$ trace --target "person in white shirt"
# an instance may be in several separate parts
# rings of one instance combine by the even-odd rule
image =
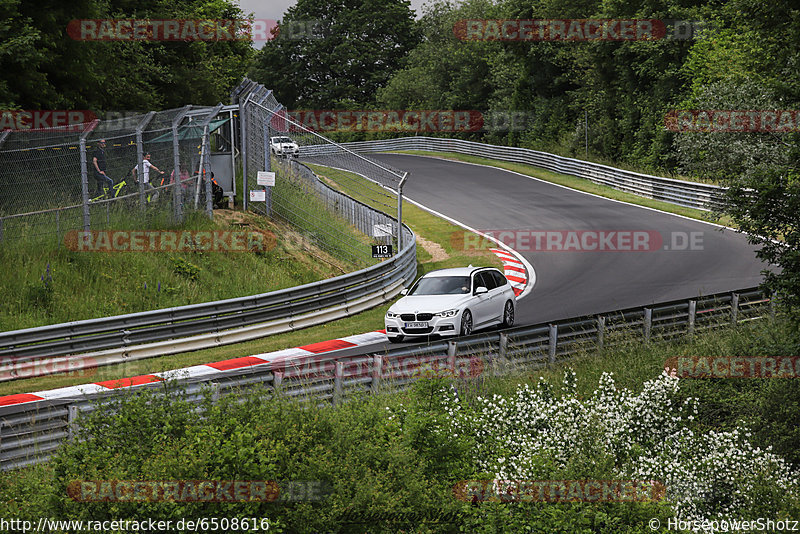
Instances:
[[[147,152],[144,156],[142,163],[143,169],[143,181],[145,185],[145,189],[153,191],[153,200],[158,197],[158,192],[150,183],[149,177],[150,175],[150,167],[161,174],[165,173],[150,162],[151,154]],[[134,182],[138,183],[138,165],[132,169],[132,171]]]

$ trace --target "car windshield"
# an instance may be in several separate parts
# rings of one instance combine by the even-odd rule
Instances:
[[[413,288],[409,291],[408,295],[441,295],[466,294],[470,292],[470,278],[467,276],[436,276],[432,277],[422,277]]]
[[[293,142],[290,138],[286,137],[277,137],[279,138],[275,138],[275,142],[278,143],[291,143]]]

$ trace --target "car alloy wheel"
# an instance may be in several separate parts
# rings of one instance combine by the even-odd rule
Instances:
[[[515,317],[514,316],[514,306],[511,301],[507,301],[505,305],[503,319],[502,327],[507,328],[513,326]]]
[[[471,335],[473,327],[473,322],[471,313],[469,310],[465,310],[462,315],[461,324],[460,335]]]

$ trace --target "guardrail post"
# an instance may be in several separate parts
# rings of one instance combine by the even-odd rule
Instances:
[[[596,322],[597,334],[597,345],[598,351],[602,351],[604,347],[605,327],[605,316],[597,316]]]
[[[373,355],[372,379],[371,390],[373,394],[379,393],[381,378],[382,378],[383,356],[381,355]]]
[[[220,388],[219,383],[215,382],[211,384],[211,400],[212,404],[216,405],[218,403],[220,396]]]
[[[77,420],[79,413],[78,406],[74,405],[68,405],[68,440],[71,441],[76,437],[77,429]]]
[[[457,345],[457,341],[448,341],[447,360],[447,364],[448,368],[454,377],[456,374],[456,363]]]
[[[556,358],[557,344],[558,330],[558,326],[555,324],[549,324],[549,350],[548,357],[550,363],[554,363]]]
[[[731,325],[735,326],[738,322],[739,300],[739,293],[732,293],[731,306]]]
[[[503,373],[506,373],[511,366],[511,362],[507,352],[508,340],[508,334],[501,332],[499,335],[499,344],[498,357],[496,362],[502,366]],[[498,365],[495,365],[495,377],[499,374],[500,369],[498,369]]]
[[[644,308],[644,315],[643,328],[644,342],[649,343],[651,337],[652,323],[652,308]]]
[[[334,387],[333,400],[333,404],[337,405],[341,403],[343,391],[343,385],[344,363],[337,361],[335,363]]]
[[[280,371],[273,371],[273,390],[276,395],[280,394],[281,392],[284,373]]]
[[[696,300],[689,300],[688,305],[688,318],[687,335],[693,336],[695,332],[696,316]]]

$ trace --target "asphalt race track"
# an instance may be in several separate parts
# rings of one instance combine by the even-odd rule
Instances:
[[[502,239],[520,253],[534,267],[536,280],[533,290],[518,302],[517,325],[537,323],[755,286],[760,283],[765,265],[755,257],[755,247],[748,244],[745,236],[710,224],[579,192],[499,169],[434,158],[399,154],[370,154],[371,158],[411,172],[403,191],[407,198],[478,230],[504,233]],[[636,232],[638,250],[614,250],[632,242],[609,239],[611,232]],[[608,250],[577,251],[575,247],[595,248],[601,244]],[[537,247],[533,232],[546,232]],[[564,240],[554,242],[548,251],[547,238]]]

